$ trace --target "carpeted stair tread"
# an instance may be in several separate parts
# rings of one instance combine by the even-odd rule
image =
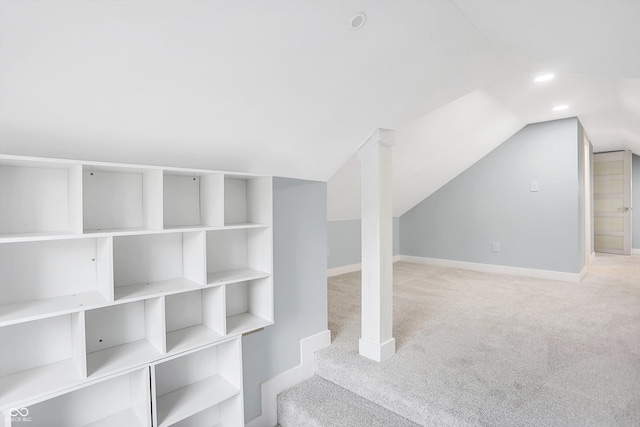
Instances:
[[[416,427],[416,424],[331,382],[317,376],[313,377],[280,394],[278,398],[278,422],[281,427],[360,427],[390,427]]]

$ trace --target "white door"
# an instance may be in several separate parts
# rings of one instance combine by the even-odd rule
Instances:
[[[596,252],[631,255],[631,167],[632,155],[630,151],[613,152],[594,154],[593,174],[594,178],[594,246]]]

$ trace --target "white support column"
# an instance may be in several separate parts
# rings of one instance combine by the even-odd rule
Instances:
[[[395,354],[395,340],[392,336],[393,320],[393,289],[392,192],[392,147],[395,141],[395,130],[378,129],[358,151],[358,158],[361,164],[362,269],[362,330],[359,342],[359,353],[367,358],[380,362],[386,360]]]

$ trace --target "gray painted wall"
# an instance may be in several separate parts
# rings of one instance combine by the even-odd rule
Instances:
[[[632,231],[633,235],[632,240],[632,247],[636,249],[640,249],[640,156],[633,154],[632,157]]]
[[[328,252],[327,263],[328,268],[334,268],[349,265],[361,263],[361,219],[351,219],[349,220],[336,220],[328,221]],[[398,255],[400,248],[399,217],[393,217],[393,256]]]
[[[580,215],[579,168],[579,158],[582,147],[580,124],[576,118],[528,125],[479,161],[415,207],[400,217],[400,254],[407,255],[576,273],[580,272],[584,265],[584,227],[579,226],[585,215]],[[502,252],[492,253],[492,242],[500,242]],[[539,182],[539,192],[530,192],[530,181]]]
[[[300,364],[300,339],[328,329],[326,270],[327,226],[326,183],[282,178],[273,178],[273,245],[274,254],[273,267],[275,324],[255,333],[243,337],[243,355],[245,420],[249,421],[261,413],[260,384],[271,378]]]

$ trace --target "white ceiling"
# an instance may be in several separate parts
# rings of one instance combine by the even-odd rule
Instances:
[[[234,170],[329,181],[329,218],[359,217],[357,198],[359,181],[353,154],[377,127],[397,129],[395,193],[395,214],[400,215],[492,149],[528,122],[578,115],[597,149],[629,148],[640,154],[640,24],[640,0],[578,0],[266,1],[146,1],[58,1],[0,0],[0,151],[15,154]],[[531,77],[543,71],[554,71],[559,77],[543,86],[532,84]],[[355,31],[348,22],[358,10],[367,13],[366,26]],[[572,106],[560,114],[549,111],[559,101]]]

